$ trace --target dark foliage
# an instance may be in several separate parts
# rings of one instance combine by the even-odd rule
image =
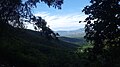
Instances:
[[[63,0],[28,0],[24,2],[21,0],[0,0],[0,22],[1,24],[5,24],[6,23],[11,25],[15,27],[24,28],[25,26],[24,27],[24,22],[29,22],[30,23],[32,19],[31,19],[33,16],[32,12],[31,14],[31,9],[32,7],[36,7],[36,4],[39,2],[43,2],[47,4],[48,6],[52,6],[56,8],[57,6],[59,10],[60,8],[61,10],[61,5],[63,4]],[[4,26],[3,27],[4,29]]]
[[[104,67],[106,64],[106,67],[110,65],[117,66],[118,62],[119,63],[117,58],[120,58],[120,0],[92,0],[90,1],[91,5],[90,6],[86,6],[83,10],[83,11],[86,15],[90,15],[85,19],[85,23],[86,21],[87,23],[85,27],[86,36],[85,34],[85,36],[86,40],[92,43],[94,47],[92,49],[90,52],[90,53],[91,60],[99,59],[98,60]]]
[[[60,35],[58,33],[54,33],[54,31],[53,31],[47,26],[47,22],[43,19],[41,17],[37,17],[33,16],[35,17],[31,18],[34,26],[34,29],[40,32],[41,34],[41,36],[43,36],[47,38],[48,39],[56,39],[57,41],[58,38],[59,37],[56,37]]]
[[[79,58],[74,52],[78,46],[78,45],[73,44],[65,42],[58,40],[60,41],[52,40],[46,40],[46,38],[42,37],[39,32],[30,30],[23,29],[17,28],[13,28],[10,25],[8,30],[7,28],[5,32],[4,30],[4,34],[0,35],[0,67],[80,67],[80,60]],[[11,31],[10,33],[7,31]]]
[[[23,23],[29,23],[34,24],[35,28],[35,29],[40,30],[41,28],[43,32],[41,33],[43,34],[48,38],[53,38],[53,37],[54,35],[55,39],[57,39],[56,34],[48,27],[45,25],[47,24],[45,20],[40,17],[36,18],[31,12],[31,8],[36,7],[37,7],[36,4],[42,2],[43,2],[49,6],[49,7],[52,6],[56,8],[57,7],[59,9],[61,9],[61,5],[63,4],[63,0],[29,0],[25,1],[19,0],[0,0],[0,30],[5,30],[3,29],[9,27],[9,25],[13,26],[14,27],[21,28],[25,28],[25,24]],[[52,34],[53,36],[51,36]]]

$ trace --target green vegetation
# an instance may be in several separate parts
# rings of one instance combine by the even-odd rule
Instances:
[[[87,43],[85,39],[84,40],[85,31],[84,33],[84,28],[81,28],[77,30],[67,31],[57,31],[60,35],[59,39],[63,41],[75,44],[80,45],[80,46],[86,44]]]
[[[66,42],[71,43],[78,45],[81,45],[79,46],[86,44],[87,43],[83,37],[75,37],[71,36],[73,37],[60,37],[59,39]]]
[[[91,0],[90,2],[91,4],[87,6],[83,9],[83,12],[87,15],[89,16],[85,19],[84,23],[85,22],[86,22],[85,29],[85,34],[86,32],[85,39],[93,45],[93,48],[89,49],[88,48],[89,57],[90,61],[91,59],[91,64],[93,60],[95,61],[93,65],[93,66],[99,64],[100,64],[100,67],[102,66],[103,67],[120,67],[120,61],[117,60],[120,60],[120,0]]]
[[[73,52],[77,49],[78,46],[74,44],[67,43],[59,40],[49,40],[43,37],[41,37],[39,32],[28,30],[24,29],[14,28],[10,26],[9,25],[9,30],[7,29],[0,31],[0,37],[1,35],[0,40],[0,66],[5,65],[5,67],[9,67],[13,66],[18,67],[62,67],[60,66],[65,67],[72,67],[78,65],[78,66],[80,65],[78,61],[79,61],[79,57]]]
[[[79,47],[78,45],[72,44],[70,43],[78,43],[78,38],[77,40],[78,34],[74,33],[77,34],[71,38],[62,38],[64,41],[58,40],[56,36],[56,35],[60,35],[55,33],[50,29],[50,28],[46,26],[46,21],[40,17],[38,17],[34,16],[31,12],[31,8],[37,6],[35,5],[39,2],[43,2],[49,6],[49,7],[52,6],[56,8],[61,9],[61,5],[63,4],[63,0],[28,0],[24,2],[21,0],[0,0],[0,67],[120,67],[120,16],[120,1],[118,0],[91,0],[90,2],[91,4],[83,9],[83,11],[86,15],[90,15],[83,21],[86,22],[85,28],[85,32],[86,34],[84,38],[88,41],[88,44]],[[24,23],[25,22],[33,24],[36,30],[41,31],[39,32],[23,29],[25,28]],[[70,42],[63,42],[65,41],[69,41]],[[56,37],[52,37],[52,36],[52,35]]]

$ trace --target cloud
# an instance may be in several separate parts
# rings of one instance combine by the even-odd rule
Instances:
[[[50,13],[46,12],[38,12],[40,13],[36,13],[35,16],[40,16],[47,21],[48,25],[50,25],[50,28],[56,31],[57,30],[73,30],[77,29],[82,28],[84,27],[85,23],[79,23],[79,21],[83,21],[84,20],[86,16],[78,13],[74,14],[76,13],[72,14],[63,15],[59,14],[55,15],[51,15]]]

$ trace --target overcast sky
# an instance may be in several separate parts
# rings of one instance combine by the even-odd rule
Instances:
[[[42,3],[38,3],[37,6],[37,8],[35,8],[32,10],[33,14],[37,15],[35,16],[40,16],[47,21],[48,25],[50,25],[50,28],[55,31],[62,30],[75,30],[80,28],[84,28],[84,24],[86,23],[79,23],[80,20],[84,20],[86,16],[85,16],[83,12],[82,14],[82,10],[86,5],[90,4],[89,1],[91,0],[64,0],[64,4],[62,5],[62,9],[60,10],[53,8],[55,7],[51,7],[49,8],[46,4]],[[32,28],[32,24],[31,26],[30,24],[28,28]]]

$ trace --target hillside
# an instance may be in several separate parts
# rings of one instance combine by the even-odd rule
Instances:
[[[83,37],[60,37],[59,39],[66,42],[78,45],[82,46],[83,45],[87,42],[86,41]]]
[[[14,67],[12,66],[19,67],[62,67],[68,67],[79,66],[79,59],[78,57],[74,52],[78,46],[74,44],[69,43],[59,40],[49,40],[40,36],[39,32],[23,29],[13,28],[9,26],[8,27],[3,29],[4,30],[0,30],[0,61],[0,66],[9,67]]]
[[[60,34],[60,38],[59,39],[66,42],[75,44],[79,45],[83,45],[87,42],[86,41],[84,38],[85,32],[84,33],[84,28],[80,28],[80,29],[69,31],[58,31],[56,32]]]

